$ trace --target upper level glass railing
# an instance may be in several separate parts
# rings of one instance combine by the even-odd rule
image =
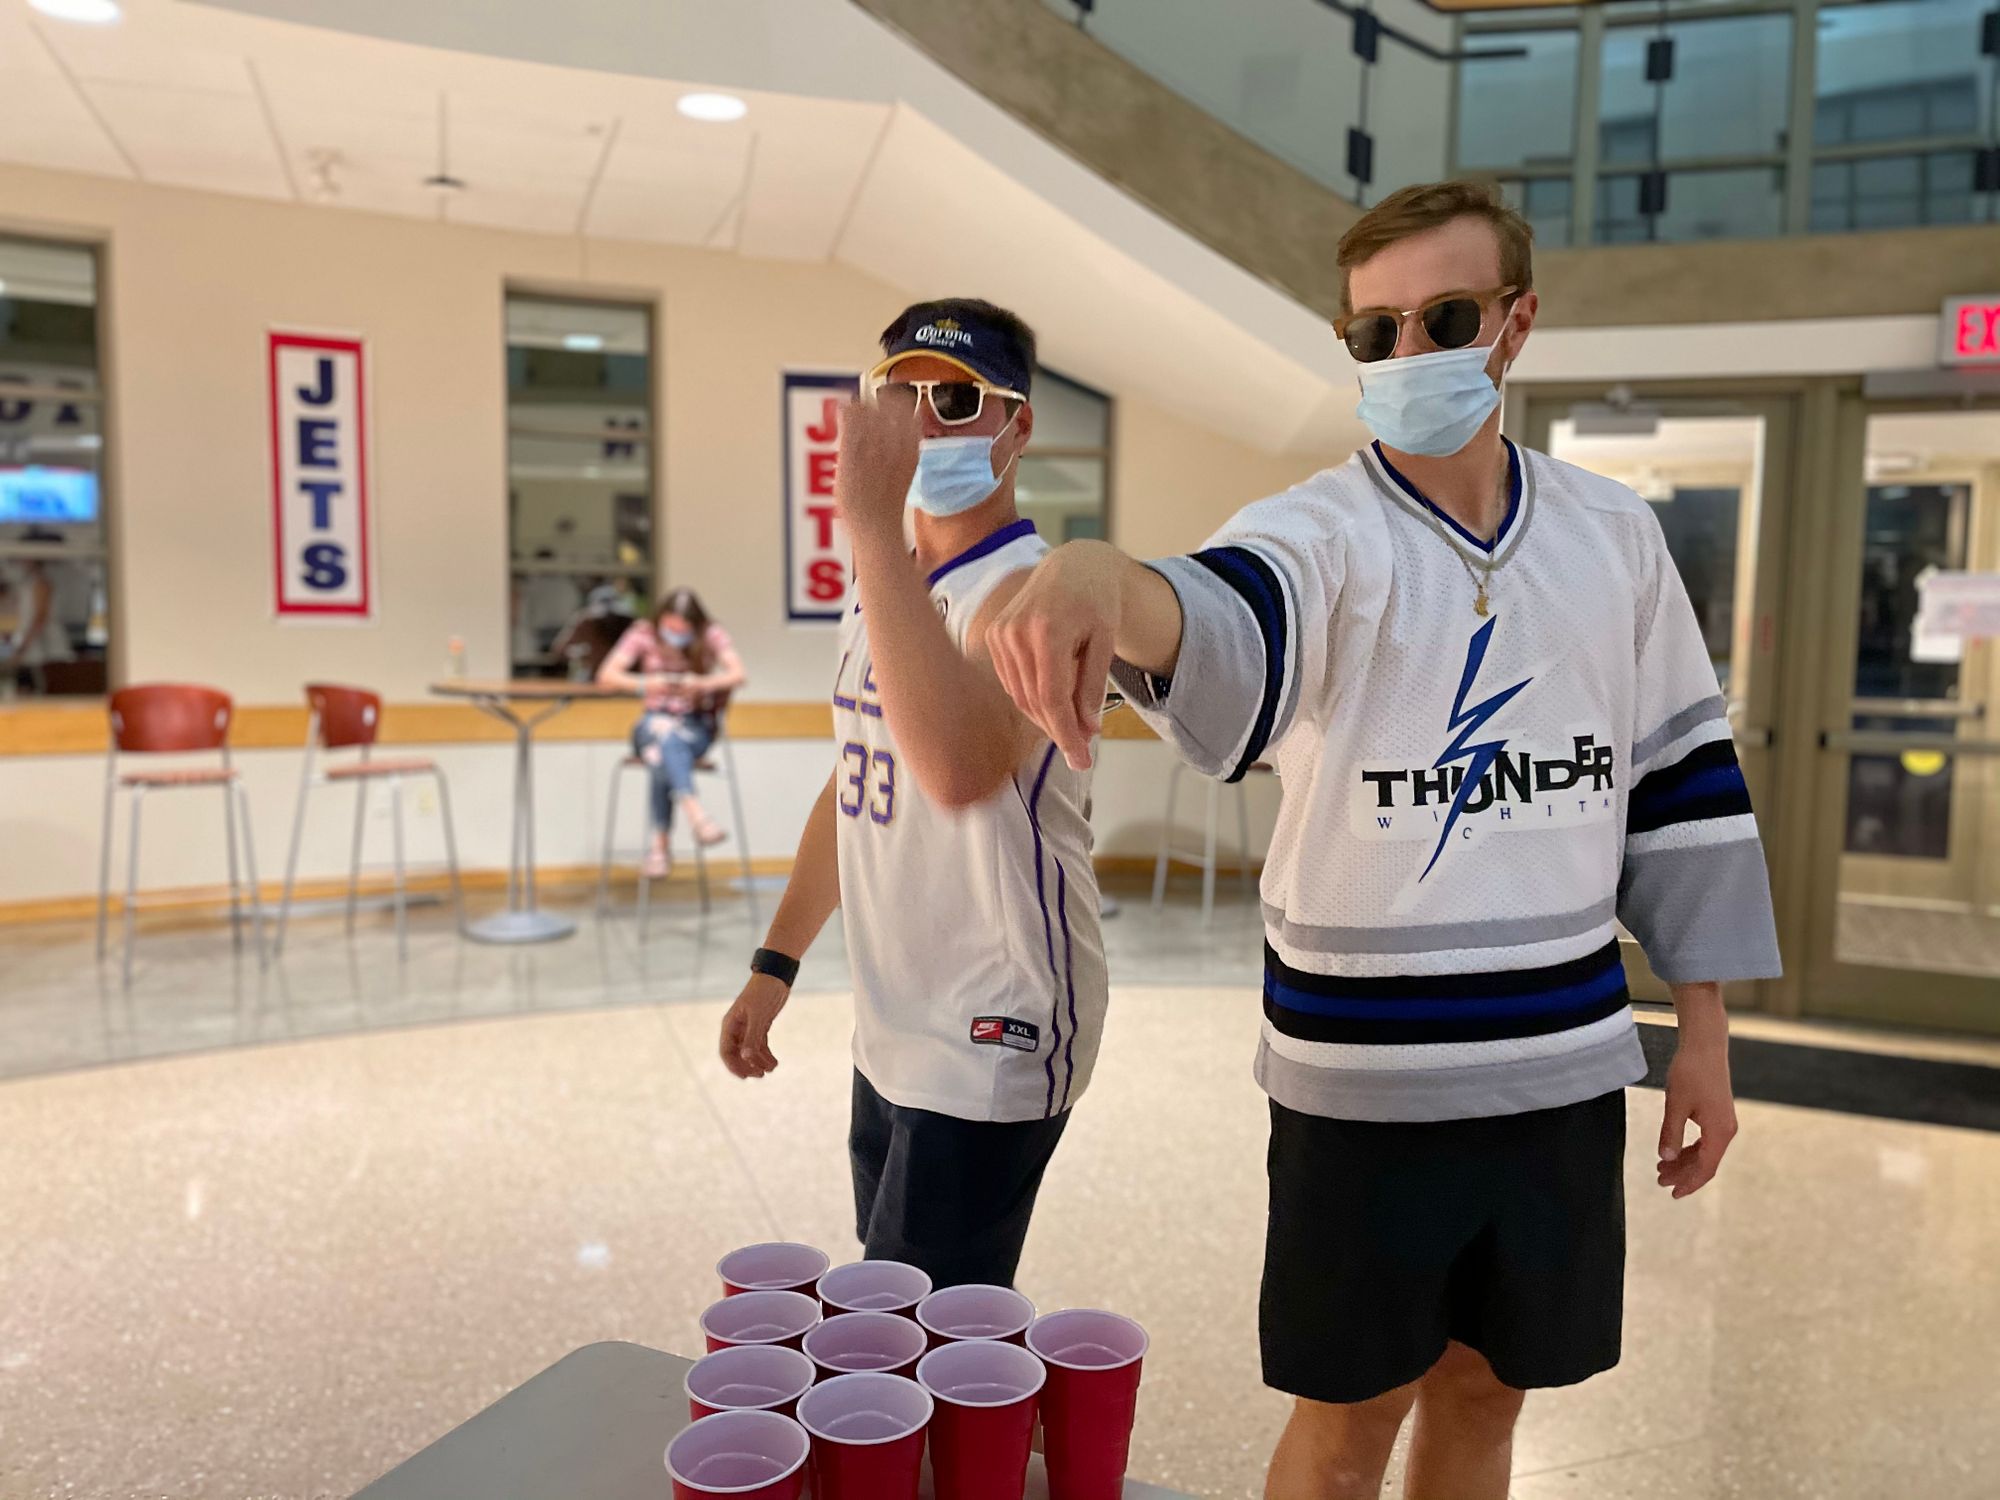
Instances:
[[[1993,0],[1641,0],[1471,11],[1393,0],[1044,0],[1096,39],[1219,120],[1342,196],[1364,205],[1407,183],[1452,175],[1490,178],[1527,215],[1543,244],[1629,243],[2000,221],[2000,4]]]

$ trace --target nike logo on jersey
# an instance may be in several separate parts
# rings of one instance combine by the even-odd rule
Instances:
[[[970,1039],[973,1043],[983,1045],[1000,1045],[1028,1052],[1038,1051],[1040,1030],[1036,1024],[1008,1017],[989,1016],[976,1018],[971,1022]]]

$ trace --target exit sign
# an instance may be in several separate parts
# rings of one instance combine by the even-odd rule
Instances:
[[[2000,365],[2000,294],[1948,299],[1943,306],[1940,323],[1939,360],[1944,365]]]

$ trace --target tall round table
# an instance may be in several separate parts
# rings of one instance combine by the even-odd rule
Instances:
[[[449,679],[431,684],[431,691],[439,696],[470,699],[477,707],[512,726],[516,737],[515,795],[506,910],[467,926],[467,934],[476,940],[503,945],[550,941],[574,934],[576,922],[538,909],[535,876],[532,738],[535,729],[579,699],[631,698],[637,695],[623,689],[556,679],[485,680]],[[531,705],[540,705],[539,711],[524,713]]]

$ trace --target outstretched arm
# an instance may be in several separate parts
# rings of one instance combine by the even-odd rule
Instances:
[[[1054,550],[1041,561],[985,631],[985,645],[1005,693],[1060,747],[1069,765],[1080,770],[1091,765],[1090,746],[1100,727],[1104,685],[1114,657],[1162,678],[1171,674],[1179,656],[1183,620],[1179,599],[1166,578],[1103,541],[1077,541]]]

